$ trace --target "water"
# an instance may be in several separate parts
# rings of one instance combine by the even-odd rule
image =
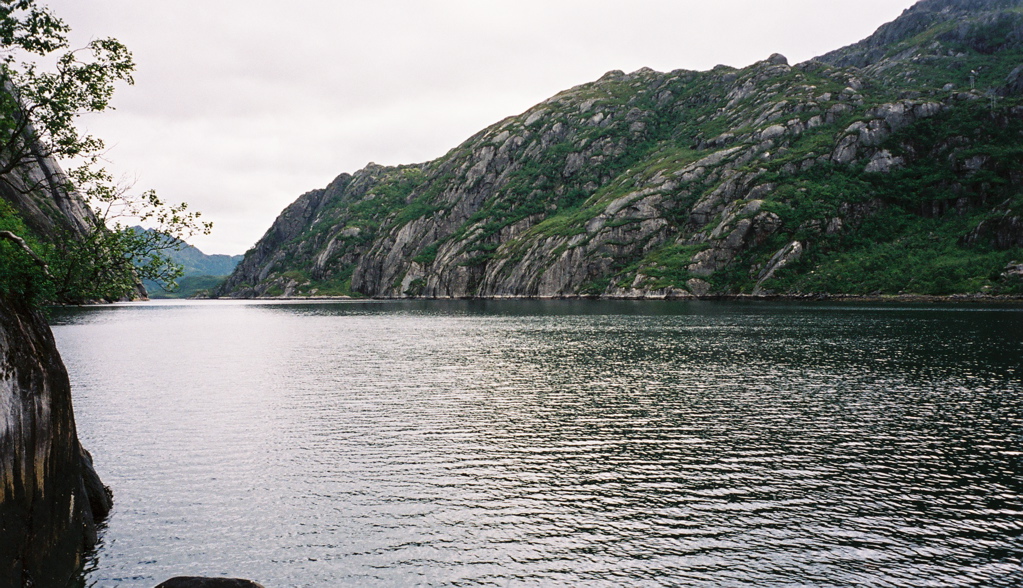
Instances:
[[[102,307],[56,312],[53,327],[73,383],[79,434],[115,495],[115,510],[83,579],[87,586],[153,586],[173,575],[224,575],[250,578],[270,586],[823,586],[1023,586],[1023,310],[1001,308],[654,302],[456,302],[293,304],[211,302]]]

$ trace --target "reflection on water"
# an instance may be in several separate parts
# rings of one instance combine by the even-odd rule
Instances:
[[[115,494],[115,511],[85,582],[90,585],[152,586],[172,575],[238,575],[276,586],[1023,586],[1023,382],[1023,311],[1002,309],[715,303],[465,302],[274,304],[212,302],[108,307],[56,312],[55,332],[73,381],[79,433]]]

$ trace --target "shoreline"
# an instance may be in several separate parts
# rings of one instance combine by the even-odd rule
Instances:
[[[605,301],[726,301],[777,302],[845,302],[884,303],[978,304],[999,304],[1023,306],[1023,295],[952,294],[945,295],[900,294],[894,295],[816,294],[794,295],[760,295],[739,294],[735,295],[689,296],[594,296],[574,295],[552,296],[484,296],[462,297],[409,297],[297,296],[191,298],[178,300],[193,300],[312,301],[440,301],[444,300],[483,301],[555,301],[559,300],[572,301],[584,300]],[[176,300],[170,298],[154,300]]]

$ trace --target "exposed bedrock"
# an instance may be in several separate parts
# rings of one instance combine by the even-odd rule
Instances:
[[[97,540],[97,523],[107,515],[111,507],[111,496],[93,469],[91,457],[78,441],[73,414],[70,383],[49,328],[39,312],[0,298],[0,586],[64,586],[81,567],[84,554]]]
[[[1023,0],[923,0],[864,41],[797,65],[778,54],[743,68],[719,66],[707,71],[612,71],[593,82],[568,89],[522,113],[489,126],[433,162],[395,167],[369,166],[299,198],[284,211],[217,293],[229,297],[354,296],[387,297],[698,297],[727,295],[978,292],[1017,293],[1018,288],[995,277],[1023,244],[1019,220],[1020,145],[1023,140],[1023,64]],[[925,263],[907,263],[884,273],[882,283],[866,286],[887,250],[904,252]],[[972,275],[943,287],[947,259],[970,261]],[[986,256],[989,247],[1005,254]]]

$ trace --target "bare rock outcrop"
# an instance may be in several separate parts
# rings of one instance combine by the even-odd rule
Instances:
[[[91,456],[81,447],[76,434],[69,380],[47,323],[38,312],[5,299],[0,299],[0,555],[0,586],[64,586],[81,565],[84,552],[96,542],[96,523],[108,514],[112,503],[109,490],[102,485],[92,466]]]
[[[796,271],[812,272],[825,253],[846,248],[867,248],[866,241],[900,239],[876,225],[904,213],[921,220],[992,211],[1022,181],[1014,148],[1023,138],[1023,107],[998,98],[998,87],[1011,94],[1023,79],[1017,67],[1023,31],[1023,0],[924,0],[862,42],[795,66],[778,53],[742,69],[720,66],[705,72],[613,71],[591,83],[572,88],[480,132],[439,159],[415,166],[369,167],[299,199],[285,211],[218,293],[223,296],[254,297],[343,295],[382,297],[676,297],[767,293],[783,282],[799,293],[797,281],[780,279]],[[996,220],[993,214],[975,238],[992,239],[1000,249],[1017,247],[1013,220]],[[966,57],[992,64],[980,74],[961,67]],[[896,231],[912,231],[916,220],[896,224]],[[989,93],[971,86],[989,83]],[[804,281],[818,288],[821,279]]]

